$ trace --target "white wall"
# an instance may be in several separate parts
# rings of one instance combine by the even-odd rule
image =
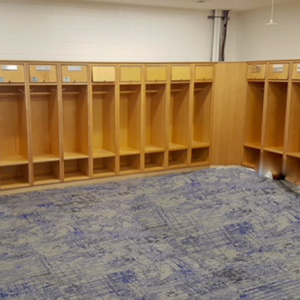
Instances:
[[[275,0],[274,21],[278,24],[274,26],[267,26],[266,24],[270,19],[270,7],[242,12],[236,14],[236,46],[235,57],[230,57],[231,60],[244,61],[287,59],[300,59],[300,20],[299,16],[300,10],[300,0],[282,5],[277,5]]]
[[[195,61],[210,61],[211,56],[212,34],[213,26],[212,21],[207,19],[210,11],[174,9],[105,4],[97,3],[87,3],[55,1],[40,2],[29,0],[0,0],[0,18],[2,26],[0,33],[0,60],[45,60],[123,62],[127,61],[154,62],[180,61],[184,62]]]

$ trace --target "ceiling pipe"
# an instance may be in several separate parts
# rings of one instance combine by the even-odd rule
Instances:
[[[214,22],[213,29],[213,36],[212,55],[211,59],[214,63],[215,62],[219,61],[220,55],[221,28],[222,14],[222,10],[214,10],[213,12],[213,16],[208,18],[213,18]]]
[[[221,61],[225,61],[225,51],[227,32],[227,27],[229,19],[229,10],[214,10],[213,12],[213,16],[209,16],[208,18],[213,20],[214,21],[213,28],[213,43],[212,48],[211,61],[216,62]]]

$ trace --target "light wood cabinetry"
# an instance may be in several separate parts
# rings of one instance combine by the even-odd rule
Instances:
[[[86,83],[87,81],[87,66],[81,65],[64,65],[61,67],[62,71],[62,82],[65,83],[77,83],[75,82],[82,83]]]
[[[214,67],[211,65],[195,65],[195,71],[194,80],[197,81],[212,81],[214,76]]]
[[[166,82],[167,80],[167,66],[165,65],[159,66],[161,65],[146,65],[146,81],[149,82]]]
[[[140,65],[122,65],[119,67],[120,71],[120,82],[141,82],[142,78],[142,66]]]
[[[55,65],[39,65],[35,64],[37,65],[29,65],[29,70],[30,82],[35,83],[56,83],[57,81],[57,66]]]
[[[0,105],[0,190],[43,185],[145,172],[149,172],[193,166],[210,165],[210,154],[215,64],[123,64],[49,63],[34,62],[26,63],[12,62],[0,64],[0,66],[11,66],[0,70]]]
[[[287,63],[271,63],[269,64],[268,73],[268,79],[271,80],[286,80],[288,79],[289,71],[289,64]]]
[[[187,81],[191,80],[191,66],[189,65],[174,65],[172,66],[171,67],[171,81]]]
[[[264,80],[265,78],[266,68],[266,64],[248,64],[247,69],[247,79],[250,80]]]
[[[99,65],[95,66],[92,66],[92,82],[115,82],[116,80],[116,68],[115,66],[107,65]]]
[[[23,83],[25,82],[24,71],[24,65],[20,64],[1,64],[0,67],[0,83]]]

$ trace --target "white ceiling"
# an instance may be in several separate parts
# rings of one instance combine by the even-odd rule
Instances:
[[[196,2],[200,0],[79,0],[86,2],[98,2],[126,4],[145,5],[150,6],[171,7],[184,8],[195,9],[210,10],[219,9],[224,10],[243,11],[263,7],[271,6],[271,0],[203,0],[206,2],[200,3]],[[274,0],[274,4],[276,9],[276,5],[295,1],[299,0]]]

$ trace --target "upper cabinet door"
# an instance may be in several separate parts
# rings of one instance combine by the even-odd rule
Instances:
[[[57,70],[56,65],[30,65],[29,68],[30,78],[30,82],[33,83],[53,83],[57,82]]]
[[[63,65],[62,68],[62,82],[65,83],[77,83],[75,82],[82,83],[86,83],[87,81],[87,68],[86,66],[74,65]]]
[[[290,64],[288,64],[273,63],[269,65],[268,74],[268,79],[273,80],[286,80],[288,79],[289,65]]]
[[[7,65],[1,65],[0,68],[0,83],[24,83],[24,66],[22,65],[14,65],[11,64]]]
[[[292,75],[292,79],[295,80],[300,80],[300,63],[294,63],[293,66]]]
[[[167,80],[167,66],[162,66],[158,65],[154,66],[155,65],[149,65],[147,66],[146,67],[146,81],[149,82],[155,82],[157,81],[162,82]]]
[[[171,68],[171,80],[174,81],[187,81],[191,80],[191,66],[189,65],[173,65]]]
[[[266,69],[266,65],[264,64],[249,64],[247,70],[247,79],[258,80],[264,80],[265,78]]]
[[[92,66],[92,81],[95,82],[115,82],[116,80],[116,68],[115,66],[107,65],[103,65],[101,66]]]
[[[142,79],[142,67],[139,65],[126,66],[124,65],[125,66],[120,66],[120,81],[123,82],[140,82]]]
[[[196,65],[195,68],[195,73],[194,78],[196,81],[207,80],[213,80],[214,70],[214,66],[212,65]]]

